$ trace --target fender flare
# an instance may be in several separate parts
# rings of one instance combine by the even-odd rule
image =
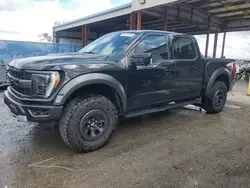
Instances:
[[[205,95],[208,95],[209,92],[212,88],[215,81],[220,75],[224,75],[228,77],[229,84],[231,79],[231,74],[227,68],[223,67],[222,67],[218,69],[213,73],[208,82],[206,90]]]
[[[109,86],[114,89],[117,93],[121,100],[122,105],[123,113],[125,113],[127,108],[127,99],[125,91],[123,87],[120,82],[113,77],[106,74],[100,73],[91,73],[82,75],[79,76],[74,78],[64,85],[59,92],[56,97],[54,103],[54,105],[64,105],[68,98],[77,90],[85,86],[93,84],[103,84]]]

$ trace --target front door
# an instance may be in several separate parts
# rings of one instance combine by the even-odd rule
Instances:
[[[173,82],[171,71],[173,65],[169,60],[169,52],[167,44],[167,37],[163,34],[156,34],[154,35],[148,35],[143,38],[139,43],[131,52],[129,56],[140,53],[151,53],[152,57],[150,65],[144,66],[132,66],[129,68],[128,75],[127,96],[128,94],[128,110],[138,109],[141,108],[153,106],[164,102],[171,101],[174,83]]]
[[[185,36],[179,36],[173,38],[172,43],[172,50],[173,58],[176,63],[175,69],[173,70],[174,84],[175,89],[174,93],[175,93],[176,100],[182,100],[199,97],[201,93],[204,73],[204,64],[199,54],[200,54],[197,43],[193,38]]]

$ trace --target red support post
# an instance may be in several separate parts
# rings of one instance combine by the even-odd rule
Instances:
[[[87,25],[83,25],[82,28],[82,43],[83,47],[87,45],[88,41],[88,32]]]
[[[137,17],[137,30],[141,30],[142,28],[142,13],[139,11],[138,10]]]
[[[168,30],[168,26],[167,23],[164,23],[164,31],[167,31]]]
[[[168,8],[167,6],[165,10],[164,21],[164,31],[167,31],[168,29]]]
[[[130,30],[135,30],[136,28],[136,15],[132,12],[130,15]]]

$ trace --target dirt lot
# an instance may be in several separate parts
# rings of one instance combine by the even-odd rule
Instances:
[[[231,95],[229,99],[237,102],[230,101],[227,103],[240,105],[240,109],[227,107],[222,113],[215,115],[210,115],[186,108],[144,116],[127,120],[122,120],[119,127],[108,145],[100,150],[86,154],[80,154],[73,152],[64,145],[57,132],[45,132],[36,126],[17,122],[11,117],[3,103],[2,96],[0,100],[0,184],[0,188],[25,187],[54,187],[69,187],[73,188],[80,187],[102,188],[119,187],[140,187],[145,188],[150,187],[193,188],[197,187],[208,188],[223,187],[227,188],[250,187],[250,99],[243,94],[246,84],[243,80],[236,88],[235,96]]]

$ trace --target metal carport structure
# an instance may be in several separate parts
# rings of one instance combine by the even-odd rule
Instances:
[[[132,0],[132,3],[127,4],[105,11],[79,19],[59,25],[54,27],[54,36],[55,42],[60,43],[60,39],[67,40],[71,40],[71,42],[81,42],[83,46],[104,34],[114,31],[132,29],[142,29],[165,30],[172,31],[194,35],[205,34],[207,35],[206,40],[205,57],[208,53],[209,37],[211,33],[215,33],[214,41],[213,56],[216,56],[218,33],[224,33],[221,57],[224,57],[224,50],[227,32],[238,31],[245,31],[250,29],[250,4],[249,0]]]

